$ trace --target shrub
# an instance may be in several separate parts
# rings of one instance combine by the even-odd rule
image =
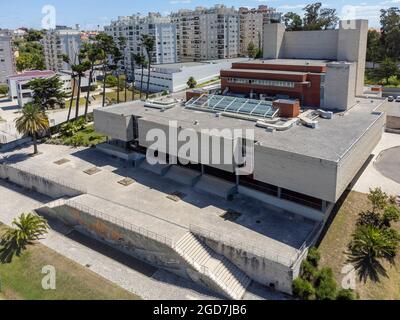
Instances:
[[[0,95],[7,95],[9,90],[7,85],[4,84],[0,84]]]
[[[368,211],[366,212],[362,212],[359,216],[358,220],[357,221],[357,226],[369,226],[380,227],[382,220],[380,215],[378,212]]]
[[[317,248],[313,247],[314,248],[310,248],[308,253],[307,260],[308,261],[315,267],[318,267],[319,261],[320,263],[321,256]]]
[[[315,265],[310,262],[309,260],[304,260],[301,267],[301,278],[311,282],[314,282],[316,275],[317,277],[318,271]]]
[[[395,205],[390,205],[386,207],[383,214],[383,224],[388,227],[391,227],[391,224],[394,222],[398,222],[400,218],[400,209]]]
[[[317,299],[320,300],[334,300],[336,299],[337,289],[337,285],[335,279],[334,279],[332,270],[329,268],[324,268],[322,269],[321,269],[317,277],[315,284],[315,294]]]
[[[355,293],[352,289],[342,289],[337,293],[336,300],[357,300],[357,297]]]
[[[300,278],[298,278],[293,281],[293,293],[296,298],[303,300],[310,300],[313,296],[315,292],[315,291],[312,284],[308,281]]]

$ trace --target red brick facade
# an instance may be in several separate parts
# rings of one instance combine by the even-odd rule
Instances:
[[[304,105],[314,107],[320,107],[321,97],[321,78],[326,71],[326,66],[294,65],[283,65],[263,63],[252,63],[234,63],[231,69],[221,71],[221,77],[222,93],[228,87],[230,92],[245,94],[249,94],[252,92],[258,94],[266,94],[270,96],[285,95],[292,99],[297,99]],[[292,83],[290,87],[269,85],[252,83],[238,83],[230,81],[229,78],[239,79],[283,81]]]

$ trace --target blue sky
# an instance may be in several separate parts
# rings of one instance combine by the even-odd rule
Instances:
[[[211,6],[217,3],[225,3],[226,5],[238,7],[242,6],[251,7],[255,7],[261,4],[265,4],[277,8],[281,11],[285,12],[290,11],[301,12],[301,10],[307,3],[318,2],[311,0],[290,0],[286,1],[282,0],[231,0],[227,1],[217,0],[153,0],[149,1],[137,0],[58,0],[9,0],[2,1],[0,15],[0,28],[17,28],[22,26],[40,28],[43,15],[41,12],[44,5],[53,5],[56,10],[56,17],[57,24],[72,26],[79,23],[83,29],[97,29],[97,25],[103,25],[109,23],[113,19],[120,15],[130,15],[136,13],[140,13],[144,14],[150,11],[157,11],[163,14],[183,8],[193,8],[199,6]],[[359,1],[347,0],[327,0],[323,2],[326,7],[336,8],[341,16],[343,13],[352,15],[358,18],[364,18],[370,20],[370,27],[379,27],[379,9],[393,6],[400,7],[400,0],[363,0]]]

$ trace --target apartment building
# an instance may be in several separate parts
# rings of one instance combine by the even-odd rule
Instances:
[[[180,61],[197,61],[210,59],[224,59],[235,58],[239,56],[240,26],[239,12],[233,8],[229,8],[223,5],[217,5],[209,9],[201,7],[199,7],[194,10],[181,10],[171,15],[171,19],[175,23],[177,28],[178,50]]]
[[[0,83],[5,83],[7,77],[15,73],[15,69],[14,56],[12,46],[12,34],[7,30],[0,30]]]
[[[273,23],[280,23],[282,14],[276,11],[277,10],[261,4],[258,8],[251,9],[243,7],[239,8],[240,26],[240,48],[239,53],[243,56],[248,56],[248,48],[250,43],[253,43],[256,48],[262,48],[263,40],[263,25]]]
[[[82,43],[81,38],[81,34],[79,30],[66,27],[62,26],[57,26],[55,30],[49,30],[44,36],[41,42],[43,46],[44,51],[46,68],[53,71],[58,72],[61,70],[71,70],[70,64],[74,64],[78,62],[78,54]],[[62,60],[64,55],[68,56],[70,63],[67,63]]]
[[[105,32],[114,38],[117,43],[120,37],[124,37],[127,41],[125,52],[125,62],[123,67],[127,68],[128,74],[131,78],[133,75],[133,67],[132,54],[145,54],[143,47],[141,45],[141,39],[142,35],[149,35],[155,38],[155,49],[151,58],[152,64],[156,64],[177,63],[177,39],[176,26],[171,21],[170,17],[163,17],[158,13],[150,13],[146,16],[142,16],[136,15],[119,17],[116,21],[112,21],[111,25],[105,27]]]

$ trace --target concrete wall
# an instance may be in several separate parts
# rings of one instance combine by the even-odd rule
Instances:
[[[335,62],[327,65],[327,72],[325,78],[324,103],[324,109],[333,110],[345,111],[356,103],[355,95],[356,85],[356,76],[357,72],[355,63]]]
[[[166,244],[155,240],[135,231],[118,225],[67,205],[63,205],[55,208],[42,208],[37,210],[39,214],[52,217],[57,219],[81,232],[110,245],[118,250],[133,256],[155,267],[164,269],[184,278],[192,281],[222,295],[225,295],[217,285],[210,279],[196,270],[181,257],[173,248]]]
[[[274,285],[275,289],[288,294],[292,294],[292,283],[294,279],[294,275],[299,273],[299,270],[294,270],[290,267],[270,260],[265,259],[256,255],[234,247],[225,244],[219,241],[201,236],[197,236],[216,252],[224,256],[237,266],[251,278],[263,285],[267,286]],[[299,269],[300,265],[296,267]]]
[[[264,48],[263,50],[264,58],[269,59],[278,59],[281,55],[282,46],[284,38],[285,32],[285,25],[278,23],[274,24],[264,24],[264,33],[263,37],[264,43]]]
[[[65,185],[60,182],[36,175],[33,173],[22,170],[18,168],[13,167],[6,165],[0,165],[0,179],[6,179],[20,186],[37,192],[51,197],[55,199],[65,197],[72,197],[80,195],[84,192],[72,186]]]
[[[116,139],[127,142],[134,140],[133,119],[131,116],[126,116],[105,111],[98,109],[94,109],[94,118],[95,130],[114,139]]]
[[[254,179],[277,186],[308,195],[331,202],[336,202],[336,164],[333,162],[309,157],[301,155],[268,148],[256,144],[255,149],[255,162]]]
[[[378,118],[367,132],[358,141],[352,148],[350,152],[339,162],[337,174],[336,197],[338,199],[346,189],[372,153],[382,136],[386,121],[385,113],[381,113],[383,114]]]
[[[338,34],[338,30],[325,30],[323,31],[302,31],[286,32],[285,34],[281,52],[281,57],[284,58],[309,59],[319,59],[336,60],[337,56]]]

